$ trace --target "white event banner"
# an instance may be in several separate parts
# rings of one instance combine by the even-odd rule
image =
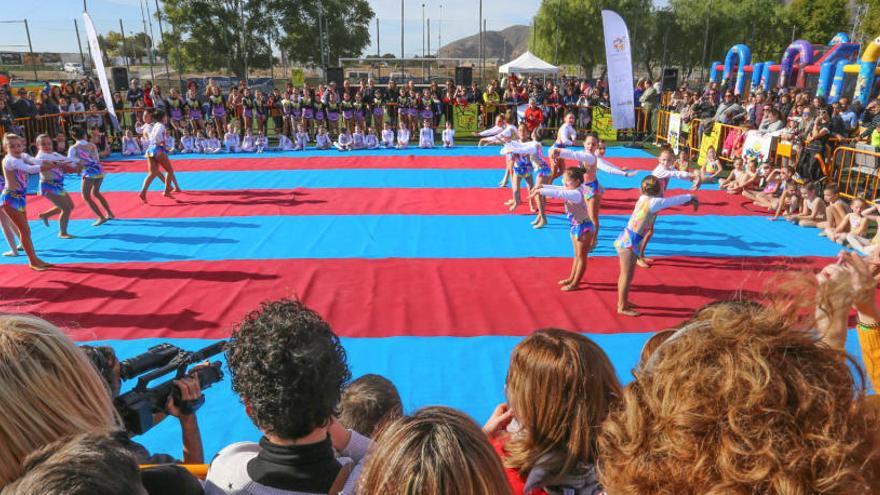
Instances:
[[[616,12],[608,10],[602,10],[605,44],[607,70],[612,114],[612,124],[615,130],[635,128],[635,117],[631,49],[631,45],[627,27],[623,19]]]
[[[83,12],[85,29],[90,50],[91,58],[98,76],[105,104],[114,129],[119,130],[119,125],[116,116],[112,96],[103,61],[103,57],[98,40],[97,34],[91,18],[87,12]]]

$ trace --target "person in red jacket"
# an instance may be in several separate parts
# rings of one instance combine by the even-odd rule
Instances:
[[[578,495],[600,495],[604,490],[598,481],[595,464],[599,455],[597,444],[599,427],[621,396],[621,388],[610,360],[598,345],[584,335],[557,329],[541,329],[521,341],[512,352],[506,383],[507,402],[499,405],[483,429],[502,460],[513,495],[560,495],[566,493]]]
[[[531,97],[529,104],[524,113],[524,122],[530,135],[544,122],[544,116],[542,110],[537,104],[535,99]]]

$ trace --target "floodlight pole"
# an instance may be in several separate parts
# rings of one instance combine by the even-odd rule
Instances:
[[[33,50],[30,33],[29,31],[29,27],[27,19],[23,20],[25,26],[29,49],[31,57],[32,67],[34,75],[34,81],[38,80],[37,70],[36,67]]]

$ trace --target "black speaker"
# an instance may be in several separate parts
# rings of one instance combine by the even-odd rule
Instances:
[[[679,68],[665,68],[663,71],[661,83],[661,92],[676,90],[678,86]]]
[[[124,67],[111,67],[111,74],[115,92],[116,91],[127,91],[129,88],[129,80],[128,69]]]
[[[327,67],[326,72],[326,81],[328,84],[332,82],[336,84],[337,88],[341,88],[344,80],[343,71],[343,67]]]
[[[472,75],[473,71],[472,67],[455,67],[455,84],[463,86],[471,86],[473,79]]]

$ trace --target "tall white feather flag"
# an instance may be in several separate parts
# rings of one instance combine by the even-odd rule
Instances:
[[[616,129],[627,129],[635,127],[634,96],[631,51],[631,45],[627,27],[623,19],[616,12],[608,10],[602,10],[606,57],[613,126]]]
[[[115,111],[113,100],[103,62],[103,58],[95,28],[91,18],[87,12],[83,12],[85,29],[90,50],[91,58],[94,64],[99,80],[104,101],[114,128],[118,131],[119,126]]]

